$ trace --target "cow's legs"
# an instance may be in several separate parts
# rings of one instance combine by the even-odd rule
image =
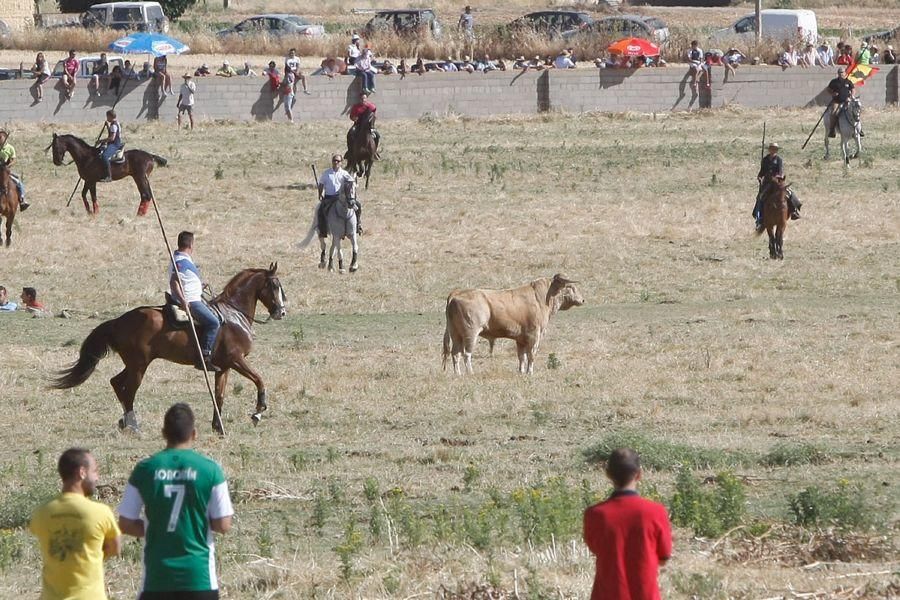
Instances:
[[[527,370],[528,359],[526,347],[522,342],[516,341],[517,349],[517,354],[519,362],[518,367],[518,372],[522,374],[526,374]]]
[[[462,345],[458,339],[455,336],[452,338],[451,355],[455,375],[462,375],[461,366],[460,364],[462,356]]]
[[[474,370],[472,364],[472,357],[477,340],[477,333],[469,338],[464,339],[463,346],[464,346],[463,351],[465,362],[466,372],[470,375],[474,374]]]

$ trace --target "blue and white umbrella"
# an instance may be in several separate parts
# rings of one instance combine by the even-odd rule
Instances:
[[[157,57],[171,54],[182,54],[190,50],[187,45],[173,38],[157,33],[135,33],[111,42],[108,47],[110,51],[135,54],[152,54]]]

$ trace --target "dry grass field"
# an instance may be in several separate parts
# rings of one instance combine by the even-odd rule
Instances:
[[[252,360],[269,385],[270,410],[257,428],[248,419],[255,399],[251,384],[232,374],[226,408],[227,438],[212,435],[206,389],[197,370],[153,363],[137,398],[142,434],[119,434],[115,424],[121,412],[107,381],[121,366],[109,356],[86,384],[69,392],[47,391],[47,377],[74,359],[90,329],[134,306],[160,303],[165,285],[165,248],[153,217],[136,218],[137,193],[130,181],[100,185],[100,217],[86,217],[78,198],[66,209],[75,167],[55,167],[43,152],[54,126],[16,125],[12,133],[33,206],[17,219],[12,248],[1,250],[0,283],[13,291],[31,284],[60,319],[0,314],[4,361],[0,365],[0,597],[37,598],[41,559],[24,526],[32,508],[56,489],[55,459],[75,443],[91,448],[101,461],[101,500],[117,504],[133,463],[160,448],[161,415],[173,401],[190,401],[200,417],[199,449],[223,463],[236,503],[236,530],[218,541],[224,598],[586,598],[594,565],[580,541],[580,510],[609,491],[598,462],[611,445],[634,444],[646,459],[644,492],[681,510],[674,557],[660,576],[665,598],[884,598],[900,596],[898,529],[900,262],[900,111],[867,111],[866,153],[845,173],[839,161],[822,163],[820,142],[799,150],[817,112],[804,110],[757,112],[732,109],[691,114],[465,119],[452,117],[381,123],[385,151],[366,193],[360,272],[345,276],[319,271],[314,249],[299,253],[293,246],[307,229],[315,201],[309,163],[325,168],[327,155],[342,146],[345,122],[298,125],[204,123],[191,133],[168,123],[126,124],[127,143],[168,157],[171,166],[155,170],[151,180],[171,238],[182,228],[197,232],[196,257],[209,283],[220,289],[234,272],[278,260],[289,302],[287,319],[256,326]],[[587,304],[555,316],[531,377],[518,376],[512,344],[500,342],[492,359],[480,343],[473,377],[457,378],[439,369],[444,299],[452,287],[511,287],[557,271],[579,280]],[[752,235],[751,207],[763,120],[771,138],[781,142],[789,176],[805,203],[803,219],[787,229],[784,262],[768,260],[765,239]],[[132,598],[140,584],[140,547],[130,541],[123,557],[107,564],[110,598]],[[90,139],[96,130],[80,126],[71,132]]]

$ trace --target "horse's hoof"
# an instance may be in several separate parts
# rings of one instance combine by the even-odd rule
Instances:
[[[212,428],[215,432],[221,436],[225,435],[224,429],[222,425],[220,420],[214,419],[212,423]]]
[[[356,265],[351,265],[349,269],[350,273],[354,273],[357,272],[358,268],[358,266]]]
[[[251,420],[254,426],[258,425],[261,420],[262,416],[261,413],[253,413],[255,414],[251,415]]]
[[[319,263],[318,268],[320,269],[324,269],[326,265],[324,261],[323,261]]]
[[[147,214],[149,206],[149,201],[142,201],[139,205],[137,212],[137,216],[144,216]]]

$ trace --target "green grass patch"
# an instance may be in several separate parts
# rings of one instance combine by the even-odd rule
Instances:
[[[632,432],[615,432],[604,437],[598,443],[582,452],[588,463],[599,464],[605,462],[613,450],[625,447],[634,449],[640,456],[643,467],[655,470],[675,470],[685,467],[692,469],[715,469],[735,467],[751,462],[751,457],[746,453],[728,450],[701,448],[671,442],[662,439],[652,438],[641,433]]]

